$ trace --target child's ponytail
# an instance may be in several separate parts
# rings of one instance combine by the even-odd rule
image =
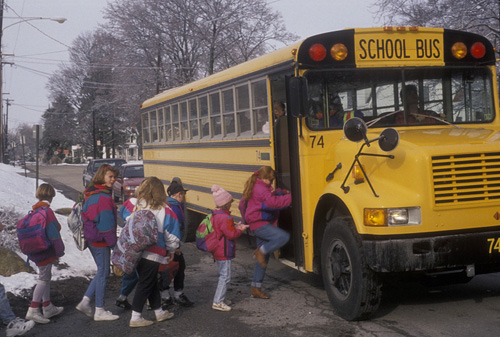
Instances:
[[[249,200],[252,196],[254,186],[257,180],[257,178],[274,180],[275,178],[275,171],[269,166],[263,166],[253,173],[248,179],[245,184],[243,194],[243,199],[245,200]]]

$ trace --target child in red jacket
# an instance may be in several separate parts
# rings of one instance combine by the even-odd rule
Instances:
[[[230,208],[234,198],[225,190],[217,185],[212,185],[212,191],[214,200],[216,207],[211,218],[211,222],[214,230],[219,238],[217,247],[213,253],[213,256],[216,261],[219,271],[219,279],[216,291],[213,300],[212,309],[222,311],[230,311],[231,307],[224,303],[227,287],[231,279],[231,261],[235,256],[236,246],[235,239],[241,235],[242,231],[249,227],[240,223],[235,224],[233,216],[231,215]]]
[[[45,324],[50,322],[50,318],[63,312],[64,308],[55,306],[51,303],[50,296],[50,286],[52,265],[58,258],[63,256],[65,248],[60,235],[61,226],[58,222],[53,212],[49,206],[55,196],[55,190],[50,184],[44,183],[39,186],[36,192],[36,197],[39,201],[32,207],[33,211],[39,208],[44,208],[46,215],[46,227],[45,232],[47,237],[50,241],[51,245],[47,250],[34,254],[28,256],[37,265],[39,272],[38,281],[33,292],[32,300],[26,316],[26,320],[32,320],[38,323]],[[40,309],[41,305],[43,308],[43,313]]]

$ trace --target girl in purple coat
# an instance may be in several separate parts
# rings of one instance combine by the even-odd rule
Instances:
[[[233,216],[231,215],[230,208],[234,198],[225,190],[217,185],[212,186],[213,197],[216,207],[212,214],[211,221],[214,231],[219,239],[217,247],[213,253],[213,256],[216,261],[219,271],[219,279],[212,306],[213,310],[226,311],[230,311],[231,307],[224,302],[228,285],[231,279],[231,261],[235,256],[236,246],[235,239],[240,236],[242,231],[249,227],[240,223],[235,224]]]
[[[99,167],[90,185],[84,192],[85,201],[81,213],[84,224],[84,235],[89,245],[89,249],[93,257],[97,267],[97,272],[90,284],[83,298],[75,308],[91,318],[92,316],[92,309],[90,303],[91,299],[95,297],[95,312],[93,316],[95,321],[106,321],[115,320],[120,317],[104,309],[104,305],[106,286],[110,271],[110,262],[111,248],[115,246],[117,239],[116,231],[117,217],[117,212],[115,203],[111,195],[111,189],[119,170],[115,167],[104,164]]]
[[[45,324],[50,322],[49,318],[57,315],[63,312],[63,307],[54,306],[51,302],[50,297],[50,291],[51,273],[53,262],[64,255],[65,247],[60,235],[60,231],[61,227],[49,205],[55,196],[56,192],[50,184],[44,183],[39,186],[35,196],[39,201],[31,207],[34,211],[40,208],[46,212],[46,224],[45,233],[51,244],[48,249],[38,253],[29,255],[29,257],[37,266],[39,270],[39,278],[34,290],[32,300],[26,316],[26,320],[32,320],[38,323]],[[40,309],[41,305],[43,309],[43,313]]]
[[[270,254],[285,245],[290,238],[290,234],[277,226],[279,210],[287,208],[291,205],[291,195],[285,190],[278,189],[274,190],[272,184],[275,178],[275,172],[270,166],[263,166],[250,177],[245,184],[243,197],[240,201],[239,208],[243,218],[253,232],[256,238],[257,248],[254,252],[255,257],[257,261],[255,266],[253,279],[251,285],[251,293],[254,298],[266,299],[270,298],[261,289]]]

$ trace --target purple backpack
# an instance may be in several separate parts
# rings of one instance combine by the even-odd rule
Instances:
[[[47,237],[46,232],[46,224],[47,211],[46,207],[40,207],[34,211],[30,211],[27,215],[17,222],[17,234],[21,251],[26,255],[38,253],[47,250],[51,245],[50,241]]]

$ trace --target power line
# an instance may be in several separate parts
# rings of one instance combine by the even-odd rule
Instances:
[[[24,22],[32,27],[48,38],[64,46],[69,49],[71,47],[53,37],[44,32],[35,26],[30,22],[28,21],[24,21]],[[14,14],[18,16],[21,20],[22,19],[24,18],[16,12],[13,8],[6,4],[4,5],[15,13]]]

